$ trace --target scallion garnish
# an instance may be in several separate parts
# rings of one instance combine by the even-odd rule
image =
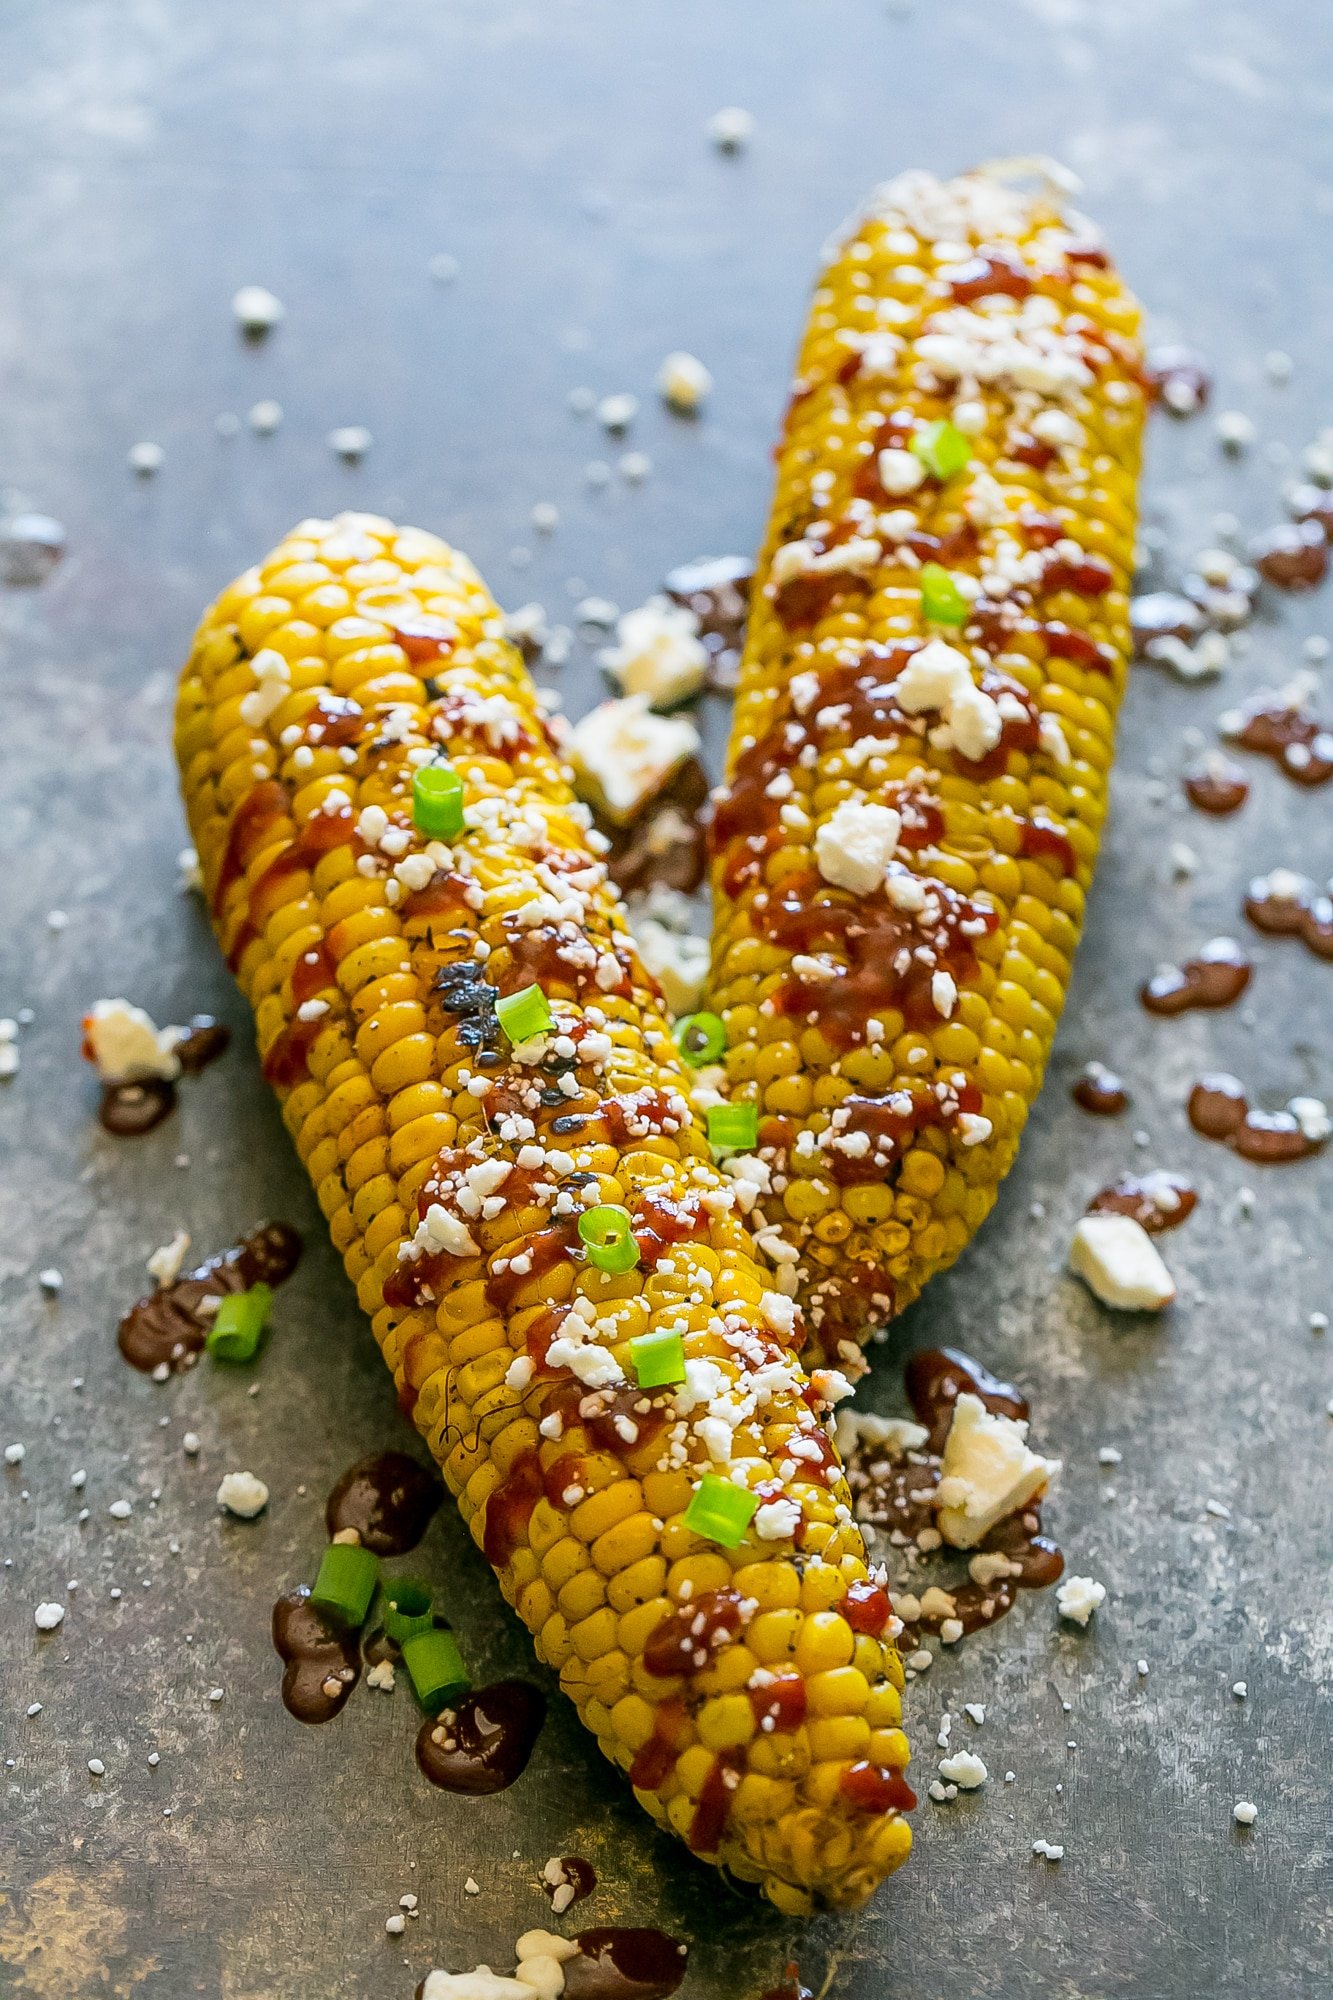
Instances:
[[[631,1363],[638,1386],[645,1389],[676,1385],[684,1382],[686,1378],[684,1349],[682,1335],[674,1329],[662,1329],[632,1338],[629,1348]]]
[[[442,1628],[433,1628],[408,1638],[402,1648],[402,1655],[421,1706],[430,1714],[438,1714],[441,1709],[467,1692],[471,1683],[452,1632]]]
[[[357,1544],[334,1542],[326,1548],[310,1598],[311,1603],[345,1626],[358,1630],[364,1624],[378,1581],[379,1561],[372,1552]]]
[[[555,1023],[546,995],[539,984],[533,983],[515,993],[501,997],[496,1004],[496,1018],[512,1045],[519,1045],[549,1032]]]
[[[424,1585],[413,1580],[400,1578],[387,1585],[385,1590],[384,1629],[387,1637],[401,1647],[412,1637],[433,1628],[432,1602],[430,1593]]]
[[[931,474],[945,483],[965,470],[972,457],[971,446],[966,436],[949,420],[941,419],[923,425],[910,439],[910,449]]]
[[[948,570],[936,563],[925,563],[920,571],[923,615],[927,622],[956,627],[966,623],[970,607],[967,599]]]
[[[610,1273],[621,1273],[631,1269],[639,1262],[639,1250],[632,1233],[632,1220],[628,1211],[621,1206],[600,1204],[583,1212],[578,1219],[577,1230],[588,1261],[600,1270]]]
[[[718,1475],[706,1473],[702,1477],[683,1516],[683,1523],[687,1529],[726,1548],[734,1548],[739,1545],[759,1505],[758,1496]]]
[[[704,1011],[684,1016],[675,1024],[674,1037],[683,1061],[691,1068],[699,1068],[717,1061],[725,1054],[727,1043],[726,1027],[721,1017],[714,1013]]]
[[[464,785],[459,775],[449,764],[441,762],[418,767],[412,775],[412,813],[414,826],[429,838],[450,840],[462,832],[464,825]]]
[[[254,1358],[262,1337],[271,1307],[273,1294],[269,1285],[260,1282],[246,1290],[223,1295],[205,1341],[206,1350],[216,1359],[232,1363],[246,1363]]]
[[[758,1129],[757,1106],[752,1102],[722,1104],[709,1107],[706,1113],[706,1127],[709,1145],[720,1151],[751,1151],[757,1143]]]

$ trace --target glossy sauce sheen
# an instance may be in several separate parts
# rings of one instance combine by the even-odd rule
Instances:
[[[1118,1075],[1101,1064],[1089,1064],[1071,1087],[1071,1097],[1078,1106],[1090,1115],[1101,1116],[1115,1116],[1127,1109],[1130,1102],[1129,1094],[1122,1079]]]
[[[1133,1217],[1149,1234],[1160,1233],[1180,1226],[1197,1207],[1197,1190],[1186,1178],[1166,1171],[1155,1171],[1140,1175],[1125,1174],[1098,1192],[1088,1206],[1088,1213],[1115,1213]]]
[[[609,1928],[590,1929],[577,1935],[578,1955],[563,1962],[565,2000],[665,2000],[679,1988],[688,1966],[686,1947],[657,1929]]]
[[[1284,702],[1279,698],[1261,696],[1241,710],[1231,739],[1241,747],[1270,757],[1288,777],[1300,785],[1312,787],[1326,783],[1333,774],[1333,727],[1319,720],[1305,707]]]
[[[1319,892],[1313,884],[1301,878],[1293,893],[1276,893],[1272,878],[1262,877],[1252,881],[1244,904],[1245,914],[1258,929],[1270,936],[1299,938],[1314,956],[1333,961],[1333,895]]]
[[[278,1599],[273,1611],[272,1630],[273,1644],[285,1663],[281,1695],[287,1710],[299,1721],[312,1725],[329,1721],[340,1712],[358,1682],[361,1669],[359,1635],[341,1631],[309,1602],[309,1588],[302,1586]]]
[[[931,1433],[927,1444],[933,1453],[941,1450],[951,1425],[957,1397],[964,1392],[976,1395],[990,1412],[1025,1421],[1030,1414],[1028,1402],[1014,1386],[993,1376],[984,1366],[957,1349],[927,1349],[912,1355],[905,1366],[906,1390],[916,1418]]]
[[[1251,1108],[1243,1085],[1230,1073],[1210,1073],[1194,1086],[1186,1107],[1190,1123],[1201,1136],[1224,1142],[1245,1159],[1262,1164],[1281,1164],[1304,1158],[1321,1150],[1325,1141],[1308,1139],[1290,1110],[1268,1113]]]
[[[378,1556],[398,1556],[418,1545],[442,1500],[443,1491],[436,1475],[407,1454],[389,1451],[360,1460],[339,1478],[326,1503],[326,1521],[330,1538],[347,1529],[356,1529],[363,1546]]]
[[[520,1680],[504,1680],[475,1691],[421,1725],[416,1744],[417,1763],[425,1776],[437,1787],[452,1792],[473,1795],[492,1794],[509,1788],[526,1768],[546,1717],[546,1697],[537,1686]]]
[[[1184,793],[1196,808],[1216,816],[1225,816],[1239,809],[1249,797],[1249,784],[1241,765],[1230,759],[1211,758],[1187,771],[1182,778]]]
[[[1170,1017],[1196,1008],[1215,1009],[1232,1005],[1248,987],[1253,967],[1236,941],[1219,937],[1203,947],[1199,955],[1178,966],[1164,966],[1141,988],[1140,999],[1146,1011]]]
[[[278,1286],[294,1271],[303,1249],[299,1232],[285,1224],[266,1224],[233,1248],[222,1252],[138,1302],[120,1321],[117,1342],[124,1359],[137,1369],[150,1373],[162,1363],[179,1370],[203,1349],[213,1316],[199,1311],[201,1302],[245,1290],[260,1282]]]

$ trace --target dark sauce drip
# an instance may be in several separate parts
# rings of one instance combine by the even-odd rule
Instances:
[[[1302,705],[1289,703],[1279,697],[1262,695],[1240,711],[1239,726],[1231,735],[1238,746],[1269,756],[1291,780],[1310,787],[1325,783],[1333,774],[1333,727],[1321,722]]]
[[[367,719],[360,705],[352,699],[322,689],[311,709],[307,711],[303,725],[306,742],[312,746],[328,748],[350,747],[360,742],[367,729]]]
[[[649,1636],[643,1652],[643,1666],[650,1673],[663,1678],[693,1675],[707,1670],[717,1653],[737,1637],[745,1622],[742,1596],[732,1589],[721,1589],[707,1592],[682,1602],[664,1617]]]
[[[624,998],[632,992],[629,968],[632,962],[623,941],[611,934],[596,939],[571,924],[547,922],[528,928],[518,925],[510,915],[503,918],[508,961],[500,978],[499,991],[509,995],[537,982],[550,999],[579,998],[590,989]],[[587,964],[586,943],[597,943],[600,952],[610,953],[621,963],[621,981],[609,989],[599,983],[600,964]]]
[[[879,1814],[889,1811],[905,1812],[913,1810],[917,1804],[917,1797],[900,1769],[875,1765],[863,1759],[851,1764],[839,1779],[839,1793],[852,1805],[862,1811]]]
[[[742,1760],[736,1752],[723,1752],[715,1757],[701,1788],[686,1840],[691,1851],[702,1854],[714,1854],[718,1851],[742,1773]]]
[[[428,883],[403,895],[396,907],[400,920],[405,924],[445,921],[452,926],[465,921],[474,914],[468,896],[471,885],[465,876],[448,869],[437,869]]]
[[[1213,756],[1188,769],[1183,776],[1182,782],[1185,795],[1196,808],[1216,816],[1225,816],[1239,809],[1249,797],[1249,784],[1242,767],[1233,760],[1217,756]]]
[[[1140,990],[1141,1003],[1148,1012],[1171,1017],[1197,1008],[1214,1009],[1231,1006],[1248,987],[1253,966],[1234,939],[1217,938],[1205,945],[1198,956],[1185,961],[1181,966],[1163,966]]]
[[[1158,1170],[1139,1175],[1125,1174],[1098,1192],[1088,1205],[1088,1213],[1113,1213],[1132,1217],[1150,1234],[1162,1233],[1180,1226],[1197,1207],[1198,1194],[1192,1183],[1184,1177],[1168,1171]]]
[[[183,1368],[203,1349],[212,1318],[200,1312],[200,1303],[250,1288],[261,1282],[277,1286],[289,1277],[300,1259],[302,1243],[299,1233],[286,1224],[266,1224],[236,1246],[214,1256],[137,1303],[120,1321],[117,1343],[124,1358],[136,1368],[149,1373],[164,1364],[174,1369]]]
[[[578,1955],[563,1962],[565,2000],[666,2000],[682,1983],[688,1964],[687,1948],[657,1929],[609,1928],[590,1929],[577,1935]]]
[[[1067,831],[1047,815],[1037,812],[1029,818],[1020,822],[1019,856],[1051,865],[1055,873],[1063,877],[1074,876],[1078,866],[1076,850]]]
[[[1131,631],[1136,655],[1152,658],[1154,642],[1164,639],[1175,639],[1191,644],[1203,634],[1206,622],[1202,609],[1188,597],[1174,591],[1156,591],[1132,598],[1130,604]]]
[[[913,1138],[925,1129],[948,1129],[962,1113],[979,1114],[984,1097],[976,1081],[960,1075],[951,1086],[952,1099],[946,1109],[935,1092],[923,1086],[906,1086],[880,1098],[851,1094],[838,1105],[834,1142],[824,1149],[825,1170],[840,1187],[880,1180],[899,1161]],[[849,1151],[840,1142],[863,1134],[871,1141],[868,1152]]]
[[[734,555],[682,564],[665,577],[665,591],[677,603],[693,612],[698,622],[698,634],[709,655],[708,686],[721,693],[735,690],[748,617],[753,568],[751,560]]]
[[[404,619],[392,627],[393,639],[403,650],[410,665],[417,669],[425,669],[428,675],[434,672],[441,660],[453,650],[458,638],[457,628],[449,621],[422,613]]]
[[[1188,1120],[1199,1135],[1224,1143],[1244,1158],[1258,1164],[1283,1164],[1321,1152],[1325,1140],[1308,1138],[1291,1109],[1269,1113],[1252,1108],[1241,1081],[1227,1073],[1209,1073],[1194,1086],[1187,1104]]]
[[[431,1783],[446,1791],[472,1795],[489,1795],[509,1788],[526,1768],[546,1717],[546,1696],[537,1686],[521,1680],[504,1680],[478,1690],[423,1723],[416,1741],[417,1764]]]
[[[1027,299],[1033,288],[1033,279],[1018,256],[1002,247],[988,247],[980,250],[964,264],[952,268],[944,274],[952,300],[961,304],[970,304],[983,297],[1001,294],[1016,300]]]
[[[272,1617],[273,1644],[285,1663],[282,1683],[282,1700],[296,1720],[313,1725],[329,1721],[341,1711],[360,1677],[361,1664],[358,1634],[341,1631],[309,1602],[309,1588],[304,1585],[278,1599]]]
[[[612,881],[625,897],[640,895],[659,885],[692,895],[702,882],[707,863],[707,831],[704,816],[710,790],[707,774],[697,758],[689,758],[628,828],[619,826],[602,816],[596,816],[598,828],[611,842],[606,864]]]
[[[346,1530],[356,1529],[362,1545],[378,1556],[399,1556],[418,1545],[444,1496],[437,1476],[412,1458],[398,1451],[388,1451],[361,1459],[338,1479],[326,1502],[326,1524],[331,1538]]]
[[[1115,1116],[1127,1109],[1130,1102],[1129,1094],[1121,1078],[1104,1065],[1094,1062],[1088,1064],[1071,1087],[1072,1100],[1082,1109],[1094,1116]]]
[[[162,1077],[103,1085],[98,1118],[106,1130],[116,1137],[141,1136],[163,1122],[177,1104],[177,1082]],[[197,1075],[225,1052],[232,1034],[229,1028],[209,1014],[192,1016],[186,1035],[174,1047],[183,1075]]]
[[[678,1200],[663,1190],[652,1190],[636,1203],[633,1232],[639,1251],[639,1262],[644,1269],[653,1270],[672,1245],[706,1236],[709,1228],[709,1218],[699,1199],[688,1196]]]
[[[988,1411],[1022,1421],[1030,1415],[1028,1402],[1013,1385],[999,1379],[959,1349],[927,1349],[911,1355],[905,1367],[905,1381],[908,1397],[918,1422],[929,1430],[929,1449],[933,1452],[941,1451],[951,1425],[957,1397],[965,1392],[977,1396]]]
[[[576,1223],[571,1219],[564,1219],[550,1227],[537,1231],[512,1253],[509,1261],[490,1273],[486,1282],[486,1299],[499,1312],[505,1316],[513,1309],[519,1296],[533,1281],[571,1259],[573,1246],[576,1239]],[[527,1268],[517,1267],[515,1257]]]
[[[789,1733],[802,1726],[806,1718],[807,1696],[804,1678],[798,1674],[779,1674],[766,1684],[750,1686],[747,1690],[756,1725],[764,1735]]]
[[[558,1859],[562,1880],[555,1882],[543,1880],[543,1888],[552,1901],[560,1888],[569,1888],[573,1893],[564,1902],[564,1907],[568,1908],[590,1896],[596,1888],[598,1879],[593,1865],[582,1856],[565,1856]]]
[[[1265,580],[1279,588],[1292,591],[1307,591],[1322,582],[1327,572],[1329,559],[1326,533],[1318,520],[1308,518],[1302,521],[1280,524],[1262,534],[1252,542],[1248,551],[1249,559]]]
[[[1314,884],[1303,878],[1296,878],[1286,893],[1286,885],[1275,887],[1273,877],[1260,877],[1251,882],[1244,906],[1246,915],[1255,926],[1267,935],[1299,938],[1315,957],[1333,961],[1333,895],[1318,891]]]
[[[1209,366],[1198,353],[1184,346],[1162,345],[1148,351],[1143,370],[1144,385],[1152,402],[1163,402],[1174,415],[1191,415],[1208,403],[1212,385]]]
[[[628,1774],[631,1785],[639,1790],[657,1790],[662,1786],[674,1768],[679,1745],[688,1719],[686,1704],[682,1699],[674,1698],[659,1703],[655,1709],[653,1730],[637,1752]]]

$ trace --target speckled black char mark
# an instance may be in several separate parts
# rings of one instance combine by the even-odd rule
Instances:
[[[546,1716],[546,1696],[533,1684],[517,1680],[504,1680],[473,1692],[422,1725],[415,1748],[419,1767],[430,1782],[447,1791],[472,1795],[492,1794],[509,1788],[526,1768]]]
[[[360,1460],[339,1478],[326,1502],[326,1521],[330,1538],[351,1528],[357,1532],[364,1547],[380,1557],[404,1555],[419,1543],[444,1496],[437,1476],[405,1453],[389,1451]]]
[[[493,1068],[502,1061],[501,1032],[496,1014],[497,990],[486,980],[482,966],[472,957],[464,957],[442,968],[436,977],[434,990],[445,1010],[460,1017],[457,1037],[463,1046],[473,1052],[479,1068]]]
[[[1022,1421],[1029,1417],[1029,1404],[1014,1386],[997,1378],[976,1361],[957,1349],[927,1349],[912,1355],[906,1364],[905,1385],[915,1416],[929,1431],[928,1450],[941,1452],[951,1424],[958,1395],[968,1392],[978,1397],[989,1411]]]
[[[213,1317],[204,1304],[263,1282],[273,1286],[283,1283],[297,1267],[303,1248],[299,1232],[284,1223],[265,1224],[235,1246],[211,1258],[139,1302],[120,1321],[117,1343],[124,1358],[135,1368],[148,1373],[163,1365],[175,1370],[189,1366],[204,1346]]]
[[[576,1938],[580,1953],[564,1962],[565,2000],[664,2000],[679,1988],[689,1963],[686,1947],[657,1929],[610,1928],[584,1930]]]
[[[140,1136],[156,1128],[174,1110],[178,1095],[174,1080],[155,1078],[140,1081],[104,1085],[98,1116],[105,1130],[118,1137]],[[225,1052],[230,1040],[231,1030],[208,1014],[193,1016],[187,1033],[174,1049],[183,1074],[196,1075]]]
[[[340,1712],[357,1683],[361,1669],[358,1634],[342,1632],[309,1602],[309,1588],[302,1586],[278,1599],[273,1611],[272,1632],[274,1646],[286,1664],[282,1682],[282,1699],[289,1712],[299,1721],[312,1725],[327,1722]]]

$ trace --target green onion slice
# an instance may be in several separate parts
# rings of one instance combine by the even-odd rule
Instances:
[[[684,1347],[681,1333],[672,1329],[662,1329],[632,1338],[629,1345],[631,1363],[638,1386],[647,1389],[677,1385],[686,1380]]]
[[[583,1212],[578,1219],[577,1230],[589,1262],[599,1269],[611,1273],[620,1273],[634,1268],[639,1263],[639,1250],[632,1233],[632,1220],[628,1211],[621,1206],[601,1204]]]
[[[433,1629],[432,1598],[425,1585],[412,1579],[400,1578],[385,1587],[384,1629],[387,1637],[401,1647],[413,1636]]]
[[[465,791],[461,777],[449,764],[441,762],[418,767],[412,775],[412,813],[414,826],[428,837],[449,840],[463,832]]]
[[[363,1546],[347,1543],[332,1543],[325,1549],[310,1602],[348,1628],[358,1629],[364,1624],[378,1582],[379,1566],[377,1557]]]
[[[215,1359],[235,1363],[244,1363],[253,1360],[267,1323],[273,1296],[270,1286],[261,1282],[246,1290],[224,1295],[206,1337],[205,1346]]]
[[[758,1107],[752,1102],[717,1105],[709,1107],[706,1113],[707,1138],[711,1146],[718,1150],[739,1151],[752,1150],[757,1143],[758,1129]]]
[[[683,1516],[685,1528],[726,1548],[734,1548],[739,1545],[759,1505],[758,1496],[715,1474],[704,1474]]]
[[[517,992],[500,998],[496,1004],[496,1015],[500,1025],[512,1044],[522,1044],[550,1031],[554,1025],[554,1019],[544,991],[539,984],[533,983]]]
[[[727,1043],[726,1027],[721,1017],[714,1013],[704,1011],[684,1016],[676,1023],[673,1033],[679,1052],[689,1068],[699,1068],[717,1061],[725,1054]]]
[[[972,450],[968,439],[950,420],[942,419],[925,425],[915,433],[910,441],[910,448],[927,470],[942,482],[946,482],[965,470],[971,460]]]
[[[437,1714],[468,1691],[471,1683],[452,1631],[441,1628],[435,1628],[410,1636],[402,1647],[402,1655],[421,1706],[430,1714]]]
[[[951,574],[939,564],[927,563],[921,569],[922,602],[923,614],[928,622],[950,626],[960,626],[966,623],[971,607]]]

